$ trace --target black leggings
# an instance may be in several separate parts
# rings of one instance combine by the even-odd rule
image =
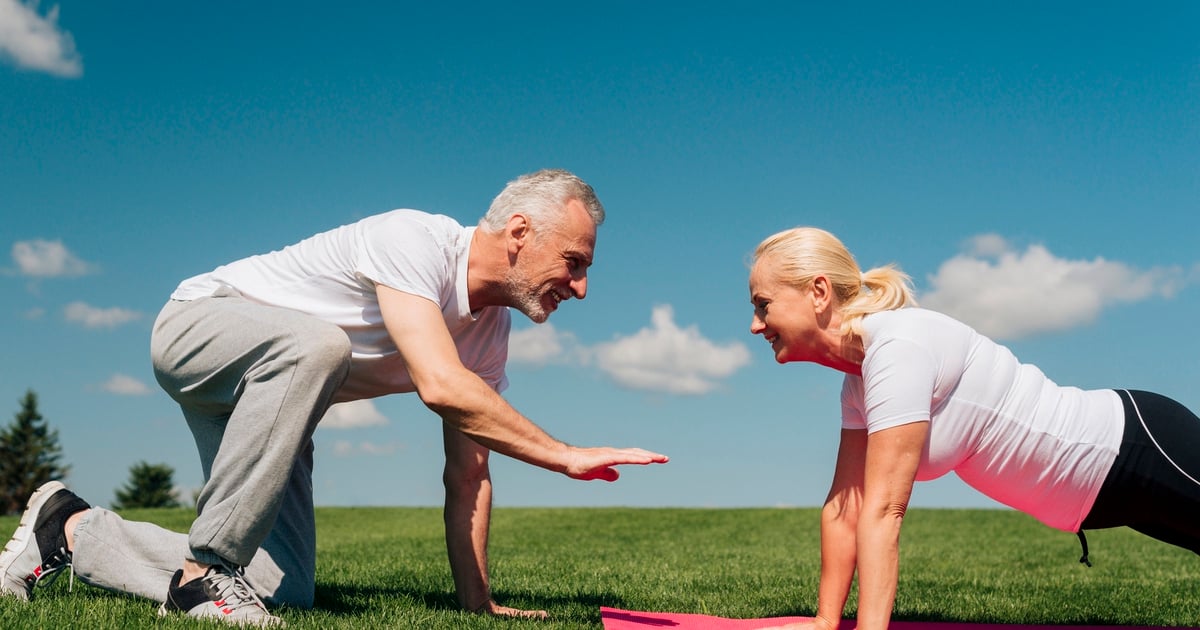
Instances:
[[[1125,426],[1119,453],[1105,480],[1094,504],[1081,526],[1081,530],[1127,526],[1146,535],[1200,554],[1200,418],[1179,403],[1161,395],[1139,391],[1117,390],[1125,409]]]

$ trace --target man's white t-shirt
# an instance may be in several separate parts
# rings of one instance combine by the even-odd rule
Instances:
[[[1020,363],[1008,349],[948,316],[916,307],[870,314],[863,319],[865,357],[861,377],[847,374],[842,389],[843,428],[876,431],[917,421],[930,421],[929,436],[917,472],[917,480],[930,480],[954,471],[962,480],[993,499],[1031,515],[1047,525],[1067,531],[1078,531],[1119,451],[1125,416],[1119,397],[1113,390],[1086,390],[1058,386],[1034,366]]]
[[[170,298],[185,301],[209,296],[222,287],[232,288],[250,301],[307,313],[344,329],[350,339],[352,356],[349,377],[335,397],[336,403],[416,390],[411,378],[383,323],[376,294],[378,284],[428,299],[439,305],[463,364],[499,392],[507,387],[505,367],[511,319],[507,307],[486,307],[472,314],[467,293],[467,263],[474,227],[464,227],[449,217],[402,209],[376,215],[314,236],[274,252],[245,258],[183,281]]]

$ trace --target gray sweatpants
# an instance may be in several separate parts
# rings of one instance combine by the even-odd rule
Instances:
[[[156,320],[151,341],[151,355],[158,383],[179,403],[196,443],[205,479],[197,507],[198,515],[188,534],[175,533],[151,524],[129,521],[108,510],[93,507],[75,530],[74,569],[81,579],[93,585],[164,601],[170,578],[186,558],[209,564],[224,563],[245,567],[247,579],[266,602],[311,608],[315,584],[315,527],[312,496],[313,432],[349,371],[350,347],[346,334],[336,326],[295,311],[254,304],[231,290],[189,302],[169,301]]]

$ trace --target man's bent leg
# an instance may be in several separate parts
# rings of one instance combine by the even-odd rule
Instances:
[[[156,323],[152,349],[158,382],[180,403],[195,438],[207,482],[200,495],[199,514],[188,538],[192,559],[208,564],[229,563],[246,567],[274,527],[286,494],[292,494],[293,466],[311,444],[311,435],[349,369],[349,344],[343,330],[298,312],[257,305],[237,297],[212,297],[190,303],[169,303]],[[307,483],[307,505],[311,505],[311,481]]]
[[[158,602],[164,601],[171,577],[179,567],[181,559],[190,554],[187,534],[171,531],[150,523],[125,520],[118,514],[102,508],[93,508],[85,512],[74,532],[74,571],[84,583],[114,591],[145,597]],[[270,544],[278,537],[290,537],[300,528],[289,527],[272,531],[265,549],[260,549],[246,570],[247,580],[254,588],[259,597],[271,604],[307,608],[312,606],[314,586],[315,546],[294,545],[287,547]],[[286,507],[284,513],[292,511]]]
[[[95,507],[86,512],[74,532],[74,567],[76,574],[86,583],[110,590],[146,597],[160,602],[164,600],[170,578],[188,552],[187,536],[150,523],[124,520],[120,515],[103,508]]]
[[[245,569],[247,579],[266,603],[273,605],[286,605],[302,608],[311,608],[314,599],[316,559],[316,533],[312,493],[313,445],[311,441],[295,462],[276,522],[262,547]]]

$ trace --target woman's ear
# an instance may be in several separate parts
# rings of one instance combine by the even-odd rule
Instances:
[[[819,275],[814,277],[810,283],[810,290],[814,307],[817,312],[821,313],[828,309],[831,304],[833,292],[830,280],[825,275]]]

